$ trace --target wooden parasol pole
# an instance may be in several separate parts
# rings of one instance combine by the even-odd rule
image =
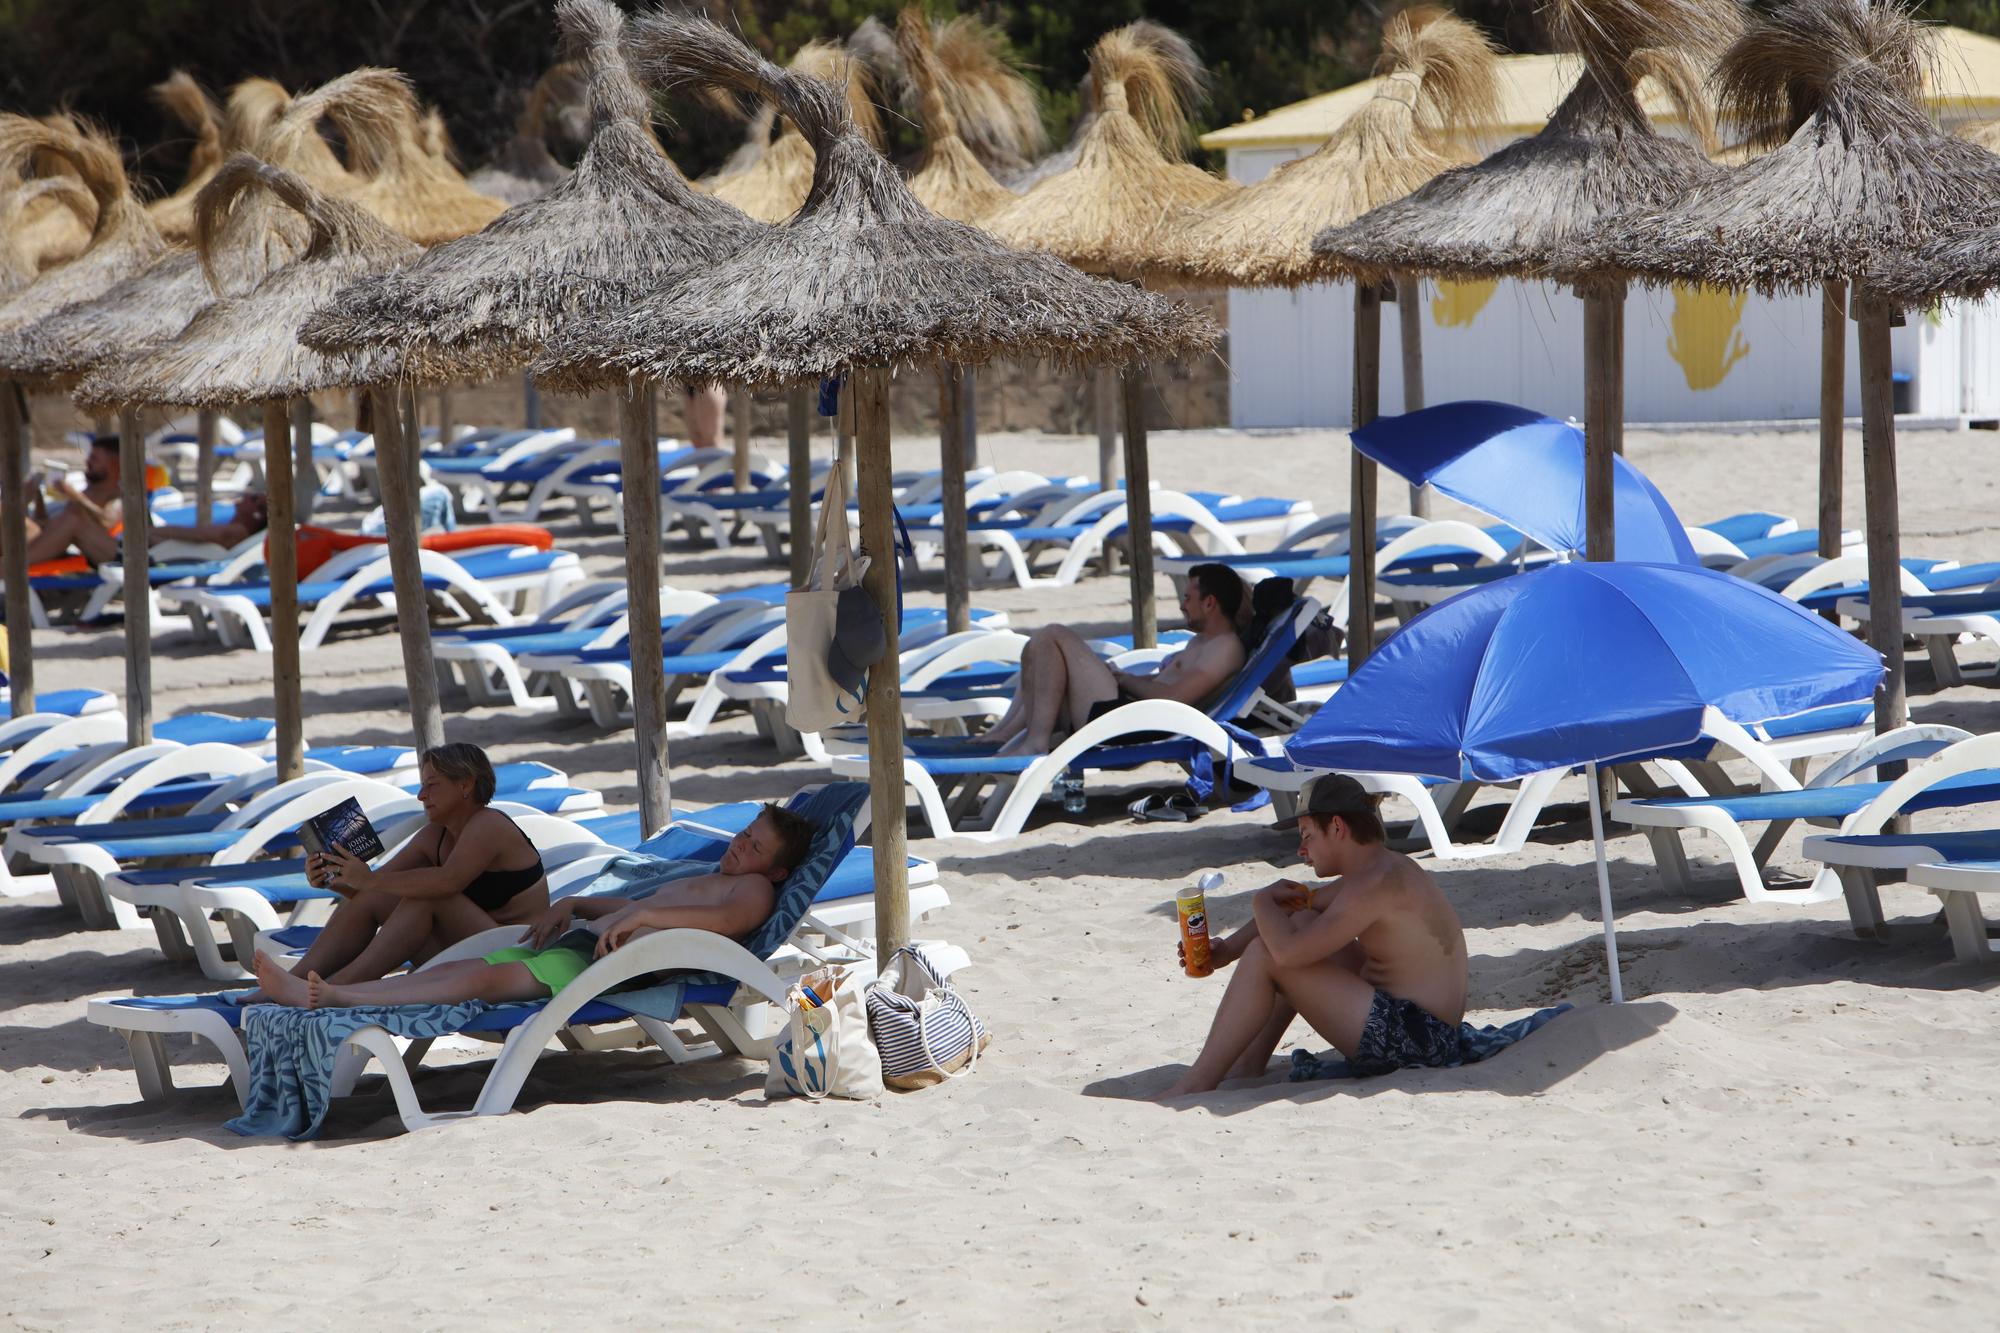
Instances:
[[[787,391],[788,492],[790,581],[793,588],[802,589],[809,578],[814,554],[811,489],[811,444],[812,390],[805,386],[795,386]]]
[[[962,391],[970,380],[970,373],[955,365],[942,364],[938,370],[940,405],[941,496],[947,619],[947,633],[956,634],[970,629],[966,487],[967,456]]]
[[[395,598],[414,735],[420,750],[444,744],[444,729],[431,650],[428,600],[422,577],[418,527],[418,504],[412,466],[418,443],[413,412],[407,419],[399,409],[399,390],[390,385],[376,390],[374,414],[377,445],[377,470],[382,496]]]
[[[1847,318],[1847,290],[1844,282],[1830,282],[1823,287],[1822,312],[1818,534],[1818,554],[1825,560],[1840,556],[1843,509],[1845,351]]]
[[[1346,637],[1350,674],[1372,654],[1374,642],[1376,519],[1378,482],[1378,466],[1357,448],[1350,448],[1350,482],[1348,607]],[[1357,280],[1354,305],[1351,430],[1359,430],[1379,417],[1381,329],[1381,285],[1374,280]]]
[[[133,748],[152,743],[150,582],[149,577],[148,514],[144,441],[139,411],[128,407],[119,411],[121,478],[123,593],[126,641],[127,744]]]
[[[620,436],[631,677],[640,810],[644,835],[649,838],[664,828],[671,816],[670,779],[666,725],[668,705],[661,629],[661,558],[659,469],[655,420],[655,389],[648,384],[631,388],[620,398]]]
[[[290,408],[291,436],[294,462],[292,476],[295,515],[310,515],[314,495],[318,488],[318,478],[312,455],[313,439],[314,407],[309,397],[301,397],[292,401]]]
[[[1876,696],[1876,726],[1879,735],[1904,724],[1907,713],[1903,633],[1901,619],[1899,506],[1890,337],[1891,308],[1883,298],[1857,283],[1852,297],[1857,323],[1863,435],[1863,453],[1868,577],[1870,590],[1868,641],[1884,658],[1885,676]]]
[[[733,460],[733,486],[738,491],[748,490],[750,485],[750,448],[753,400],[747,387],[739,385],[731,396]]]
[[[1421,410],[1425,405],[1421,293],[1419,281],[1414,276],[1402,275],[1394,279],[1395,299],[1398,306],[1399,335],[1403,377],[1403,412],[1408,413]],[[1409,486],[1410,514],[1426,519],[1430,512],[1430,495],[1428,487],[1412,482]]]
[[[439,434],[439,441],[442,446],[451,444],[455,427],[455,416],[453,390],[448,384],[439,388],[437,394],[437,403]]]
[[[1135,649],[1157,647],[1157,616],[1154,601],[1154,574],[1146,413],[1149,379],[1145,363],[1135,363],[1122,371],[1127,521]]]
[[[197,457],[196,468],[196,523],[204,526],[212,521],[213,507],[213,487],[216,447],[218,442],[219,420],[216,411],[204,409],[197,412],[196,423]]]
[[[903,734],[900,701],[897,578],[898,559],[892,517],[893,495],[887,370],[875,367],[856,369],[842,396],[853,395],[862,548],[870,561],[862,582],[881,614],[887,637],[883,655],[869,673],[866,702],[871,803],[871,841],[875,874],[876,957],[886,960],[909,939]],[[843,502],[829,493],[825,503]]]
[[[0,380],[0,578],[4,578],[8,671],[12,717],[23,717],[35,710],[35,692],[26,528],[28,491],[35,482],[28,475],[27,425],[23,416],[23,401],[18,385]]]
[[[1606,562],[1615,558],[1614,457],[1622,452],[1625,283],[1621,282],[1593,286],[1581,293],[1584,302],[1586,559]]]
[[[1099,480],[1101,489],[1110,490],[1118,481],[1118,422],[1120,391],[1118,383],[1118,370],[1105,366],[1095,373],[1093,381],[1098,442]]]
[[[291,455],[284,447],[270,448],[269,440],[284,440],[288,423],[287,404],[275,398],[264,403],[263,414],[266,437],[266,479],[268,490],[268,519],[266,541],[266,565],[270,595],[273,691],[276,726],[277,781],[282,782],[303,776],[302,680],[298,590],[295,492]]]
[[[541,403],[538,389],[532,377],[524,372],[522,377],[523,399],[523,427],[532,430],[539,429],[541,425]]]
[[[960,402],[962,454],[965,468],[969,470],[978,467],[977,381],[977,372],[972,367],[958,366],[958,394]]]

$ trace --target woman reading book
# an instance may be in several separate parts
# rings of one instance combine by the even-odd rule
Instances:
[[[421,755],[418,797],[429,824],[379,870],[341,845],[308,856],[307,877],[317,887],[329,889],[343,897],[307,954],[290,970],[300,978],[316,972],[334,985],[376,980],[404,966],[424,961],[452,944],[495,926],[532,923],[549,909],[548,885],[537,849],[507,815],[489,808],[497,783],[488,757],[475,744],[453,743],[428,749]],[[261,989],[240,997],[238,1003],[259,1003],[265,998]]]

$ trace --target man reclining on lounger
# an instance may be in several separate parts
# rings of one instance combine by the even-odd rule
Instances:
[[[1326,774],[1300,794],[1299,851],[1318,875],[1336,877],[1331,884],[1307,885],[1283,878],[1254,895],[1252,923],[1210,947],[1215,967],[1237,964],[1196,1064],[1161,1096],[1168,1098],[1215,1089],[1224,1079],[1260,1076],[1295,1016],[1302,1016],[1344,1055],[1357,1076],[1459,1062],[1467,986],[1467,953],[1459,920],[1433,877],[1409,857],[1389,849],[1374,799],[1351,776]]]
[[[1005,742],[999,753],[1042,754],[1051,749],[1057,729],[1070,732],[1117,706],[1141,699],[1170,699],[1196,707],[1226,684],[1246,661],[1246,651],[1238,632],[1238,616],[1246,596],[1241,578],[1228,566],[1208,562],[1189,569],[1179,606],[1195,639],[1163,661],[1155,674],[1143,675],[1117,670],[1100,658],[1080,634],[1066,626],[1048,626],[1035,632],[1023,650],[1018,689],[1007,712],[985,738]]]
[[[449,963],[378,980],[336,986],[312,972],[305,978],[294,976],[268,955],[258,954],[253,967],[264,994],[277,1004],[310,1008],[408,1004],[453,1004],[473,999],[493,1003],[549,998],[577,978],[592,962],[640,935],[675,928],[707,930],[740,940],[755,932],[776,908],[776,885],[808,856],[815,830],[808,821],[783,808],[767,804],[753,822],[730,841],[715,872],[672,881],[639,900],[602,896],[575,896],[558,901],[531,926],[527,944],[501,949],[480,959]],[[570,928],[573,916],[585,924]]]

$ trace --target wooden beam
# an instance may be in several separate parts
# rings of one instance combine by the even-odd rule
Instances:
[[[1403,275],[1395,279],[1395,300],[1398,307],[1399,336],[1403,377],[1403,411],[1410,414],[1425,407],[1421,284],[1415,276]],[[1412,482],[1409,486],[1409,513],[1419,517],[1428,517],[1430,512],[1430,489]]]
[[[266,562],[270,596],[273,690],[275,718],[277,781],[285,782],[303,776],[303,715],[296,534],[297,509],[292,453],[282,446],[289,423],[297,421],[283,400],[273,399],[263,405],[263,422],[266,435],[265,471],[269,505],[266,545]],[[280,441],[280,447],[272,448],[271,440]]]
[[[212,410],[202,410],[197,413],[196,424],[197,453],[196,470],[196,523],[204,526],[212,521],[213,509],[213,485],[219,427],[219,414]]]
[[[1350,673],[1368,659],[1374,648],[1375,587],[1375,533],[1377,514],[1377,465],[1356,449],[1351,449],[1350,479],[1348,609],[1346,639]],[[1359,430],[1380,416],[1381,286],[1376,281],[1357,281],[1353,321],[1351,429]]]
[[[788,492],[790,580],[792,588],[803,588],[810,574],[814,554],[811,491],[811,445],[813,390],[805,386],[795,386],[787,391]]]
[[[1135,648],[1151,648],[1157,646],[1157,616],[1154,598],[1154,569],[1150,499],[1150,476],[1146,418],[1148,379],[1147,367],[1139,362],[1122,370],[1124,442],[1127,521]]]
[[[538,387],[531,376],[524,372],[522,376],[523,402],[523,427],[532,430],[541,428],[541,402]]]
[[[139,410],[127,407],[117,414],[120,434],[123,590],[126,644],[127,743],[134,748],[152,742],[150,582],[149,577],[148,511],[143,426]]]
[[[1098,470],[1101,489],[1110,490],[1118,481],[1118,421],[1120,406],[1119,371],[1110,367],[1101,367],[1094,373],[1093,381],[1098,447]]]
[[[666,727],[668,703],[661,631],[661,563],[660,496],[654,389],[650,384],[632,389],[621,397],[620,442],[625,535],[624,550],[627,583],[631,680],[640,810],[644,835],[649,838],[664,828],[671,816],[669,759]]]
[[[443,385],[437,389],[437,407],[440,445],[449,445],[453,438],[455,427],[455,409],[453,391],[450,385]]]
[[[314,407],[309,397],[302,397],[292,401],[290,408],[291,437],[293,450],[293,490],[295,515],[307,515],[311,512],[314,495],[318,488],[318,478],[312,455]]]
[[[1852,297],[1856,306],[1863,433],[1864,484],[1869,588],[1868,642],[1884,657],[1885,676],[1876,696],[1876,726],[1879,735],[1899,727],[1908,719],[1900,589],[1900,530],[1890,333],[1891,306],[1879,296],[1858,285]]]
[[[1847,316],[1847,291],[1845,283],[1835,282],[1823,286],[1821,352],[1818,553],[1825,560],[1841,555],[1841,530],[1843,518],[1844,416],[1845,359]]]
[[[19,388],[13,382],[0,381],[0,578],[4,578],[8,669],[12,717],[22,717],[35,710],[35,689],[26,530],[29,489],[40,483],[29,474],[28,429],[22,414],[23,401]]]
[[[892,514],[892,473],[887,370],[871,367],[854,371],[842,396],[854,398],[862,550],[871,558],[862,583],[882,615],[887,641],[883,656],[869,674],[866,702],[871,793],[871,840],[875,878],[876,957],[885,960],[909,940],[906,804],[903,767],[903,739],[898,668],[897,554]]]
[[[970,629],[966,486],[967,468],[962,388],[969,379],[969,372],[948,363],[938,367],[942,517],[947,619],[947,633],[955,634]]]
[[[1586,558],[1595,562],[1615,559],[1614,457],[1622,453],[1625,285],[1621,283],[1584,292],[1585,429],[1586,441],[1585,495],[1586,509]]]
[[[958,372],[961,426],[962,455],[966,470],[978,468],[977,375],[975,368],[960,365]]]
[[[405,415],[399,390],[389,386],[376,391],[375,416],[378,479],[381,488],[397,614],[415,744],[422,750],[443,744],[445,737],[431,647],[428,598],[422,579],[418,526],[418,499],[413,481],[421,438],[416,434],[414,410]]]
[[[733,482],[735,490],[742,491],[750,488],[750,445],[752,426],[753,399],[747,387],[738,385],[731,395],[733,460]]]

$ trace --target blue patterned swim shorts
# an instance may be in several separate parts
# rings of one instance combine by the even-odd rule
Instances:
[[[1464,1025],[1448,1025],[1412,1001],[1400,999],[1377,988],[1361,1034],[1358,1049],[1349,1063],[1353,1076],[1372,1076],[1410,1067],[1448,1067],[1466,1062]]]

